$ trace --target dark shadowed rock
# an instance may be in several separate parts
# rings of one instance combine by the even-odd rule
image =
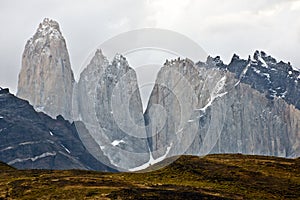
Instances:
[[[0,94],[0,160],[13,166],[22,169],[85,169],[107,171],[113,170],[106,166],[93,157],[86,149],[79,138],[77,131],[74,124],[71,124],[62,117],[61,116],[56,119],[50,117],[43,113],[37,113],[27,101],[20,99],[9,93],[3,94]]]

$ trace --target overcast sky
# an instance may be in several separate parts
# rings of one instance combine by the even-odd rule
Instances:
[[[99,0],[87,0],[83,1],[69,0],[28,0],[24,1],[10,0],[1,0],[0,5],[0,86],[11,88],[12,92],[16,92],[18,74],[21,67],[21,57],[26,41],[33,35],[41,21],[46,17],[54,19],[59,22],[63,34],[66,40],[74,73],[77,77],[83,64],[91,52],[99,45],[108,39],[123,32],[146,27],[168,29],[185,35],[196,42],[209,54],[214,56],[219,55],[227,64],[234,53],[238,53],[241,57],[247,58],[249,54],[253,54],[256,49],[263,50],[272,55],[279,60],[290,61],[294,68],[300,68],[300,1],[296,0],[189,0],[113,0],[109,1]]]

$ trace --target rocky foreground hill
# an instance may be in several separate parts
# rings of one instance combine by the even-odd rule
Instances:
[[[108,173],[76,170],[66,171],[28,170],[18,171],[0,163],[0,199],[173,199],[265,199],[299,199],[300,195],[300,159],[288,159],[272,157],[258,156],[230,155],[210,155],[202,158],[190,156],[182,156],[175,162],[166,167],[156,171],[139,173]],[[159,162],[154,168],[165,164]]]

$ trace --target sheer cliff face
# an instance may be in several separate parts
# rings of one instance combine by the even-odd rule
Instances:
[[[98,49],[91,62],[81,74],[79,82],[77,86],[77,92],[78,118],[84,122],[90,134],[96,143],[92,144],[87,140],[86,146],[90,146],[90,152],[99,159],[102,160],[98,152],[93,150],[96,144],[101,148],[105,155],[109,158],[110,162],[119,168],[127,170],[127,169],[134,168],[143,164],[149,160],[149,152],[144,124],[142,104],[138,88],[136,74],[134,70],[130,68],[125,58],[120,55],[116,55],[113,61],[110,64]],[[81,137],[86,137],[86,133]]]
[[[240,153],[249,154],[268,155],[286,157],[296,157],[300,156],[300,132],[298,128],[300,124],[299,111],[294,105],[287,104],[283,99],[277,98],[273,100],[268,99],[264,95],[253,89],[247,84],[240,83],[232,93],[228,93],[225,98],[219,100],[211,109],[205,117],[202,123],[206,123],[213,124],[223,122],[220,132],[220,136],[210,153]],[[213,118],[210,113],[221,108],[224,113],[224,119]],[[206,130],[200,128],[199,135],[203,138],[207,132]]]
[[[169,151],[169,156],[184,154],[194,142],[199,128],[199,122],[206,111],[216,100],[226,94],[225,91],[226,72],[216,69],[200,68],[194,65],[195,64],[188,59],[184,60],[178,60],[165,63],[163,68],[160,70],[145,113],[145,118],[147,134],[149,138],[149,142],[154,158],[156,159],[163,156]],[[199,149],[194,148],[194,155]]]
[[[150,147],[155,158],[163,156],[167,153],[171,156],[185,153],[187,154],[204,155],[210,153],[238,153],[270,155],[288,157],[296,157],[300,155],[300,132],[298,128],[300,124],[299,111],[294,105],[289,105],[286,101],[298,103],[292,97],[293,93],[288,91],[297,90],[297,84],[283,84],[284,94],[291,98],[286,99],[279,93],[270,97],[270,93],[275,84],[278,91],[280,89],[274,77],[278,76],[285,77],[295,83],[297,82],[297,71],[280,71],[283,64],[275,62],[268,57],[257,57],[258,51],[252,60],[242,60],[236,57],[232,59],[235,64],[224,65],[220,59],[209,57],[206,63],[199,63],[195,65],[185,60],[178,60],[166,63],[159,73],[145,113],[145,118]],[[264,83],[269,82],[269,87]],[[185,84],[182,80],[188,80]]]
[[[71,120],[71,103],[74,78],[73,73],[71,69],[70,62],[65,40],[61,33],[58,23],[52,20],[45,19],[40,25],[33,37],[26,44],[22,59],[22,67],[19,76],[18,89],[17,96],[27,100],[33,105],[36,110],[45,112],[51,116],[55,117],[60,114],[66,118]]]
[[[106,68],[109,66],[109,62],[103,54],[101,50],[97,50],[94,56],[91,60],[87,67],[81,72],[79,82],[75,85],[74,89],[73,104],[73,120],[80,120],[85,121],[90,123],[88,124],[96,124],[97,120],[95,112],[95,101],[97,94],[97,85]]]

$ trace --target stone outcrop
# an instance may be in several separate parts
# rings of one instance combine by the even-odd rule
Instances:
[[[33,37],[29,40],[28,40],[23,53],[22,62],[22,67],[19,76],[17,96],[27,100],[33,105],[36,110],[44,112],[54,118],[58,115],[62,115],[67,119],[71,119],[72,102],[71,104],[73,90],[74,78],[71,68],[70,62],[65,40],[62,35],[59,26],[57,22],[46,18],[40,25]]]
[[[130,68],[126,60],[123,56],[117,54],[110,64],[99,49],[85,70],[81,73],[79,82],[77,86],[77,97],[74,96],[78,109],[77,118],[83,121],[88,129],[89,133],[112,163],[119,168],[126,170],[141,165],[149,160],[149,152],[144,124],[142,104],[138,88],[136,75],[134,70]],[[94,151],[95,146],[87,141],[86,146],[90,147],[90,152],[93,151],[94,156],[97,157],[97,151]],[[87,132],[81,136],[86,137]]]

